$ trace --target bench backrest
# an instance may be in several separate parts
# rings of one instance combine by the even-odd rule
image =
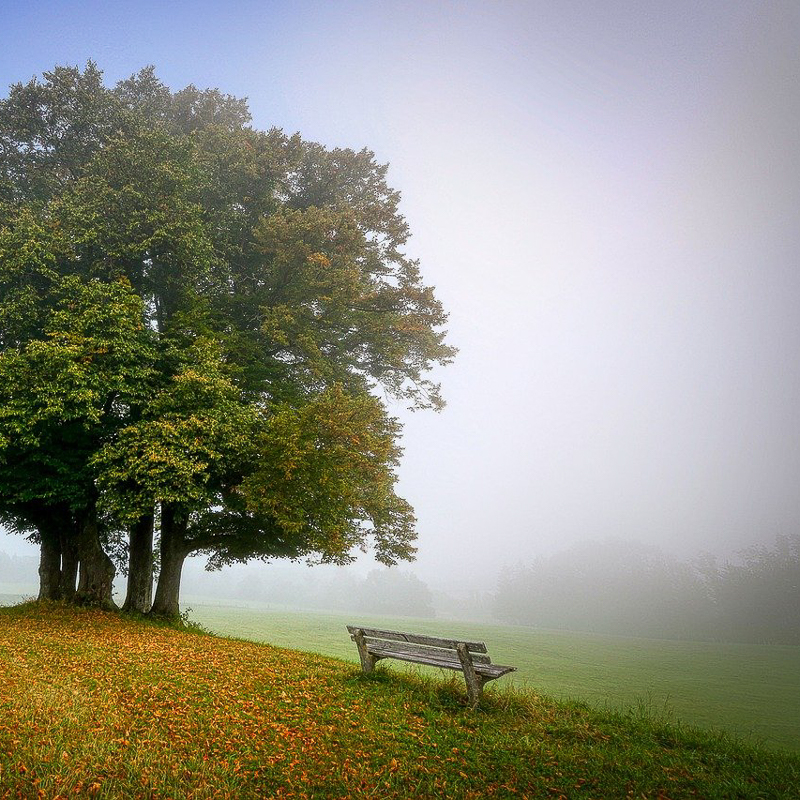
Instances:
[[[459,645],[463,644],[471,656],[471,660],[475,663],[491,664],[490,658],[486,655],[487,651],[486,645],[482,642],[457,640],[395,631],[376,629],[348,625],[347,628],[352,636],[359,631],[363,634],[366,645],[384,646],[398,651],[418,653],[429,653],[432,657],[441,656],[457,657],[456,653]]]

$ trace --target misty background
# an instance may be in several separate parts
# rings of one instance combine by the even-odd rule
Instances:
[[[800,526],[800,269],[800,157],[797,146],[800,117],[800,6],[795,2],[439,2],[253,2],[21,3],[0,0],[0,92],[57,65],[96,60],[111,84],[150,63],[173,90],[190,83],[249,98],[255,128],[276,126],[331,147],[371,148],[389,168],[388,183],[399,190],[412,235],[408,249],[450,314],[449,342],[461,350],[455,363],[438,374],[448,406],[440,415],[390,408],[405,425],[399,490],[418,515],[418,558],[386,574],[366,554],[346,570],[295,565],[250,565],[205,575],[200,558],[187,564],[184,599],[222,596],[332,608],[345,601],[371,608],[388,596],[401,608],[553,626],[545,610],[571,575],[597,587],[596,595],[571,595],[576,607],[594,604],[602,587],[616,587],[617,605],[642,606],[623,576],[651,577],[658,563],[699,605],[683,603],[660,633],[687,636],[686,619],[710,597],[709,564],[748,566],[747,547],[785,555],[790,574]],[[22,538],[0,534],[0,585],[19,585],[20,565],[35,563],[36,548]],[[785,615],[796,616],[797,578],[782,599]],[[755,567],[768,588],[785,585],[766,568]],[[593,624],[616,617],[611,599]],[[524,588],[537,583],[553,587],[548,598]]]

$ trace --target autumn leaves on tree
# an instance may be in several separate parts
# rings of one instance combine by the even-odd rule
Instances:
[[[288,557],[345,563],[370,540],[378,559],[388,564],[414,555],[413,509],[395,493],[399,428],[376,391],[419,408],[442,406],[437,385],[425,377],[432,366],[449,362],[454,352],[444,341],[445,312],[402,249],[409,232],[381,167],[368,151],[330,150],[276,130],[254,130],[244,101],[192,86],[172,94],[148,68],[113,88],[105,87],[97,67],[57,68],[39,80],[13,86],[0,105],[0,521],[40,543],[40,597],[112,605],[111,584],[118,568],[127,573],[126,609],[176,616],[182,563],[190,552],[206,552],[213,566],[253,558]]]

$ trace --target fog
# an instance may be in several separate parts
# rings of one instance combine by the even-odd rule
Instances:
[[[413,234],[408,249],[450,313],[449,342],[460,349],[456,362],[438,374],[448,406],[439,414],[391,409],[405,424],[399,489],[418,513],[418,558],[402,569],[453,598],[465,584],[494,590],[502,570],[543,561],[585,543],[620,539],[655,548],[684,564],[704,550],[726,559],[741,549],[800,531],[800,269],[800,156],[797,146],[800,115],[800,6],[794,2],[584,2],[422,3],[238,3],[229,8],[216,3],[0,4],[0,86],[27,79],[55,65],[97,61],[111,83],[150,63],[173,89],[191,83],[249,97],[255,127],[278,126],[329,146],[369,147],[385,162]],[[306,580],[307,567],[262,566],[261,581]],[[0,551],[24,556],[36,550],[21,539],[0,535]],[[367,553],[347,574],[363,582],[375,567]],[[186,591],[201,596],[204,586],[191,567]]]

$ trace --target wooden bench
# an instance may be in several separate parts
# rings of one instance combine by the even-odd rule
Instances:
[[[484,684],[517,669],[513,667],[492,664],[485,643],[447,639],[422,635],[347,625],[347,629],[357,646],[363,671],[368,674],[373,671],[376,662],[381,659],[390,658],[463,672],[471,707],[477,707]]]

